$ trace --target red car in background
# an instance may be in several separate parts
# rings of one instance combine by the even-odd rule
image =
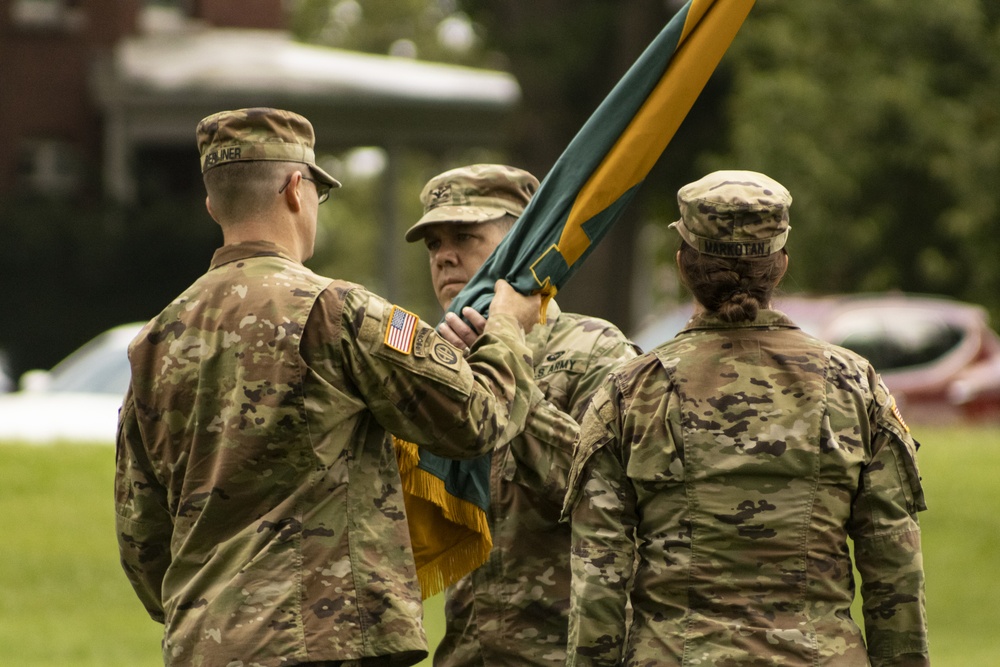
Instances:
[[[986,311],[980,306],[940,297],[887,293],[859,295],[837,295],[817,297],[791,296],[775,297],[775,307],[786,314],[805,331],[819,338],[855,351],[869,359],[882,376],[908,422],[944,423],[962,420],[1000,421],[1000,336],[990,327]],[[655,320],[634,334],[633,339],[644,350],[649,350],[670,338],[683,328],[692,311],[690,304]]]

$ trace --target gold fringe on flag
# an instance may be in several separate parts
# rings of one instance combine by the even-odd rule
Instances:
[[[422,599],[429,599],[484,563],[488,558],[492,545],[486,512],[476,505],[448,493],[443,480],[419,468],[419,452],[415,444],[392,437],[400,473],[411,540]]]
[[[538,323],[544,326],[547,322],[547,309],[549,304],[555,297],[558,291],[557,287],[547,282],[537,293],[541,294],[540,310]]]

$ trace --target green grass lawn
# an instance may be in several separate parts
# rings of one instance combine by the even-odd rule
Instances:
[[[149,620],[120,571],[113,531],[113,449],[106,446],[30,446],[0,444],[0,535],[4,536],[0,553],[0,665],[23,667],[153,667],[159,664],[160,626]],[[921,515],[933,664],[937,667],[964,667],[1000,664],[1000,499],[994,479],[1000,470],[1000,428],[914,428],[921,443],[920,462],[930,511]],[[442,621],[441,596],[429,601],[426,618],[432,644],[440,637]]]

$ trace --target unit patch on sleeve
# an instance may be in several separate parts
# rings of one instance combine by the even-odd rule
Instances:
[[[415,357],[422,358],[427,357],[434,339],[434,329],[427,327],[418,329],[415,335],[412,350]]]
[[[434,344],[431,350],[431,358],[448,368],[457,369],[462,358],[460,352],[453,346],[448,343],[442,341]]]
[[[387,346],[404,354],[410,354],[417,322],[417,316],[394,305],[385,334],[384,342]]]

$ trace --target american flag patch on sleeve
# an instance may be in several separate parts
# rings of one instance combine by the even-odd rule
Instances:
[[[394,305],[386,331],[384,341],[387,346],[404,354],[410,354],[418,319],[417,316]]]

